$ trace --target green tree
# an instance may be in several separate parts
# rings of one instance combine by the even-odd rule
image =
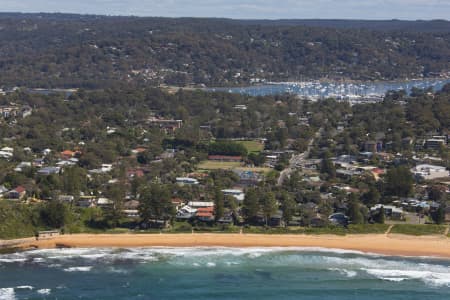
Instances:
[[[286,225],[289,221],[291,221],[297,210],[297,204],[287,192],[284,192],[282,195],[281,205],[281,209],[283,213],[283,218]]]
[[[80,192],[86,188],[86,174],[85,170],[79,167],[71,167],[69,168],[65,168],[62,177],[63,187],[63,191],[68,194],[70,195],[79,196]]]
[[[278,205],[275,196],[272,192],[268,192],[263,195],[262,200],[262,210],[264,214],[266,225],[268,225],[268,222],[272,215],[276,213],[278,209]]]
[[[353,224],[360,224],[364,223],[364,217],[361,211],[360,203],[359,202],[356,195],[352,193],[349,197],[348,210],[348,215],[350,219]]]
[[[126,190],[125,186],[121,183],[117,184],[113,184],[107,191],[107,196],[112,202],[112,206],[109,210],[107,214],[108,220],[112,227],[117,227],[119,222],[123,215],[122,210],[123,212],[123,205],[126,194]]]
[[[52,200],[41,207],[40,212],[40,218],[45,225],[46,226],[52,228],[63,228],[66,223],[69,217],[70,213],[68,207],[64,204],[56,200]]]
[[[374,217],[374,221],[377,223],[382,224],[386,223],[385,222],[386,215],[384,207],[382,206],[379,211]]]
[[[368,191],[362,195],[362,199],[364,204],[370,207],[375,205],[376,204],[380,202],[381,196],[377,188],[373,186],[370,186],[369,191]]]
[[[249,189],[246,194],[243,203],[243,210],[244,218],[247,223],[254,223],[258,215],[259,211],[259,207],[258,194],[256,190],[254,189]]]
[[[167,220],[174,216],[174,210],[173,206],[170,201],[170,194],[167,186],[156,184],[150,184],[149,186],[145,186],[141,191],[139,201],[140,201],[140,205],[138,209],[143,222],[147,223],[153,220],[158,219],[162,219]]]
[[[446,210],[444,205],[441,205],[433,215],[432,213],[432,217],[435,223],[437,224],[441,224],[445,223],[445,210]]]
[[[217,221],[224,216],[224,196],[222,192],[218,189],[215,190],[214,199],[214,208],[215,220]]]
[[[414,180],[412,175],[409,169],[405,166],[401,166],[397,167],[390,168],[387,172],[386,177],[386,190],[388,194],[392,196],[406,197],[412,194]]]
[[[323,174],[326,174],[328,180],[329,179],[334,179],[336,176],[336,170],[334,165],[332,161],[331,160],[330,155],[327,151],[324,155],[322,160],[320,172]]]

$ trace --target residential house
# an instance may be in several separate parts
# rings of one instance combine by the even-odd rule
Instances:
[[[172,205],[174,206],[177,211],[184,205],[185,201],[183,199],[177,198],[172,198],[171,201]]]
[[[208,207],[199,207],[196,212],[195,215],[195,216],[199,221],[208,222],[214,221],[214,207],[212,206]]]
[[[197,211],[197,209],[192,207],[188,205],[186,205],[181,208],[181,209],[178,210],[176,215],[176,219],[181,220],[188,220],[192,219],[195,215]]]
[[[18,107],[15,105],[10,105],[8,106],[0,106],[0,116],[4,118],[7,118],[16,116],[18,111]]]
[[[228,196],[232,196],[233,197],[239,202],[243,202],[245,197],[245,193],[241,190],[237,189],[224,189],[220,191],[222,191],[224,195]]]
[[[74,200],[74,196],[72,195],[59,195],[58,197],[58,201],[68,203],[72,203]]]
[[[93,207],[96,205],[95,201],[96,197],[94,196],[81,196],[78,200],[77,202],[77,206],[81,207],[85,207],[85,208],[89,207]]]
[[[130,180],[134,178],[139,178],[144,176],[144,171],[141,169],[131,169],[127,171],[127,178]]]
[[[262,181],[263,177],[260,173],[251,171],[244,171],[234,170],[234,171],[239,177],[239,185],[248,186],[252,186],[256,185],[260,182]]]
[[[147,149],[146,147],[138,147],[130,151],[134,154],[137,154],[142,153],[148,150]]]
[[[23,162],[19,163],[15,168],[14,171],[18,172],[22,172],[24,170],[22,169],[31,168],[32,166],[31,162]]]
[[[217,222],[221,224],[226,224],[230,225],[234,223],[233,211],[225,211],[223,215]]]
[[[19,186],[12,190],[11,190],[7,193],[6,194],[5,198],[13,200],[22,200],[26,195],[26,190],[24,187],[20,186]]]
[[[265,165],[269,167],[273,167],[272,168],[276,165],[277,165],[279,159],[278,155],[266,155],[265,160]]]
[[[338,226],[342,226],[346,227],[348,225],[349,221],[349,219],[345,214],[341,213],[334,213],[329,216],[328,219],[331,224]]]
[[[181,120],[168,119],[164,119],[156,117],[152,117],[148,120],[151,126],[158,127],[168,133],[173,133],[178,129],[182,127],[182,125],[183,121]]]
[[[51,149],[47,148],[43,150],[42,153],[44,156],[50,155],[49,154],[53,151]]]
[[[242,104],[237,104],[239,105],[235,105],[234,108],[234,109],[239,110],[247,110],[247,106]]]
[[[59,174],[61,170],[61,168],[59,167],[54,167],[48,166],[50,167],[44,167],[38,170],[37,172],[39,175],[43,175],[45,176],[53,174]]]
[[[113,201],[109,199],[104,197],[97,198],[96,205],[101,208],[106,209],[113,207],[114,203]]]
[[[61,158],[67,160],[75,156],[76,154],[76,152],[69,150],[65,150],[60,153],[61,154]]]
[[[92,174],[102,174],[107,173],[111,171],[113,166],[112,164],[102,164],[100,168],[96,169],[89,170],[88,172]]]
[[[139,217],[139,212],[138,207],[139,209],[140,202],[136,200],[132,200],[125,202],[123,205],[123,209],[122,211],[126,217],[132,218],[136,218]]]
[[[395,220],[403,220],[404,218],[404,212],[402,208],[400,208],[390,205],[388,205],[378,204],[370,208],[370,211],[372,215],[379,212],[382,206],[384,209],[386,217],[388,217]]]
[[[14,149],[10,147],[4,147],[0,149],[0,158],[3,158],[8,159],[12,158],[14,151]]]
[[[439,150],[440,148],[441,147],[445,145],[445,140],[437,139],[427,139],[425,142],[425,147],[428,149]]]
[[[33,166],[36,167],[43,167],[45,163],[45,159],[43,158],[36,158],[38,159],[34,159],[32,163]]]
[[[445,136],[434,136],[430,139],[425,140],[425,147],[428,149],[439,150],[441,147],[446,145],[447,143],[447,137]]]
[[[177,177],[176,179],[176,183],[181,186],[186,185],[198,185],[199,183],[200,182],[196,179],[187,177]]]
[[[75,159],[73,158],[70,160],[61,160],[56,163],[56,165],[60,167],[67,166],[71,166],[76,165],[76,162],[72,161],[72,159]]]
[[[268,225],[274,227],[278,227],[283,226],[283,212],[280,210],[277,211],[277,212],[270,217],[268,221]]]
[[[381,151],[383,147],[383,145],[381,141],[366,141],[364,144],[364,151],[369,152],[375,153]]]

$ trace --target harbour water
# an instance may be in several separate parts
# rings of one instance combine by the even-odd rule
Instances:
[[[246,87],[224,88],[211,88],[206,90],[213,91],[219,91],[233,93],[247,94],[251,96],[261,96],[283,94],[288,93],[305,97],[318,98],[324,98],[331,97],[341,99],[348,99],[365,97],[374,98],[379,98],[385,95],[387,91],[394,90],[404,90],[410,93],[413,88],[425,89],[430,87],[434,90],[440,90],[445,84],[450,83],[450,79],[424,79],[422,80],[400,81],[357,82],[324,82],[318,81],[300,82],[273,83],[261,85],[255,85]]]
[[[381,256],[348,251],[303,248],[140,248],[136,249],[63,249],[37,250],[0,256],[0,299],[316,299],[355,300],[384,299],[440,299],[450,299],[450,261],[428,258],[412,258]]]

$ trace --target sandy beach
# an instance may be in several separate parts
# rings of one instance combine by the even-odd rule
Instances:
[[[428,256],[450,258],[450,239],[443,236],[420,236],[422,237],[390,234],[391,235],[376,234],[337,236],[331,235],[275,235],[253,234],[205,234],[197,233],[195,234],[83,234],[63,235],[36,241],[34,238],[23,239],[16,246],[23,249],[36,248],[42,249],[60,247],[88,248],[93,247],[120,247],[124,248],[137,247],[254,247],[317,247],[350,250],[389,255],[408,256]]]

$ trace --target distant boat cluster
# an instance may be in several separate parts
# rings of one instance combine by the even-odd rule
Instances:
[[[318,81],[296,82],[270,82],[264,85],[257,85],[245,87],[227,88],[211,88],[206,90],[213,91],[223,91],[231,93],[247,94],[253,96],[262,96],[282,94],[293,94],[314,100],[326,98],[334,98],[338,100],[344,100],[352,102],[375,102],[381,100],[388,91],[393,90],[404,90],[410,93],[413,88],[425,89],[430,87],[434,90],[440,90],[445,84],[450,83],[450,79],[424,79],[422,80],[382,82],[328,82]]]

